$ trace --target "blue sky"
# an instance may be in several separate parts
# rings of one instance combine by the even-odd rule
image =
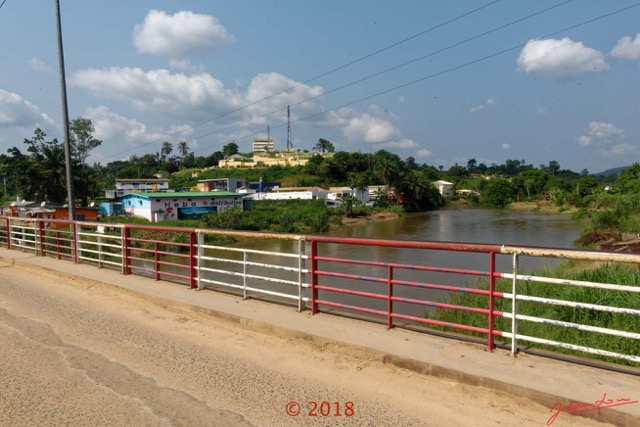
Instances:
[[[334,0],[134,1],[60,0],[61,6],[70,118],[91,117],[102,144],[88,161],[104,163],[159,151],[163,141],[187,141],[194,154],[207,156],[234,140],[245,153],[254,137],[267,135],[268,126],[277,150],[287,147],[287,105],[291,106],[293,146],[310,150],[321,137],[332,141],[337,150],[371,152],[383,149],[435,166],[465,165],[469,157],[488,165],[518,158],[537,166],[555,159],[564,168],[594,172],[637,162],[640,151],[640,5],[570,30],[564,30],[638,3],[631,0],[518,1],[514,0],[396,0]],[[60,94],[54,0],[6,0],[0,11],[0,153],[15,145],[25,152],[24,138],[30,138],[37,127],[62,140]]]

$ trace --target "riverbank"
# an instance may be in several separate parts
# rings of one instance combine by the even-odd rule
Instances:
[[[574,207],[560,207],[556,205],[551,202],[543,201],[528,201],[524,202],[512,202],[507,208],[518,211],[534,211],[546,213],[561,214],[573,214],[579,210]]]
[[[345,226],[350,226],[359,225],[371,222],[375,222],[396,219],[400,216],[397,213],[388,211],[383,211],[381,212],[375,212],[365,216],[357,217],[348,217],[344,216],[341,221],[341,224]]]

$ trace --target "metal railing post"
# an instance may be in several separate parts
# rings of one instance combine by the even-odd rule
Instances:
[[[78,241],[78,233],[77,229],[78,225],[75,221],[70,226],[72,233],[72,241],[71,248],[73,255],[74,263],[79,263],[79,257],[78,250],[79,246]]]
[[[155,241],[154,244],[155,253],[154,254],[154,264],[155,276],[155,280],[158,281],[160,280],[160,272],[159,257],[160,259],[159,250],[159,242]]]
[[[511,352],[512,356],[515,356],[517,349],[517,342],[518,324],[516,316],[518,312],[517,303],[517,289],[518,259],[518,255],[514,252],[513,259],[513,268],[512,291],[512,322],[511,329],[512,335]]]
[[[387,323],[387,329],[390,329],[394,327],[392,313],[393,315],[393,299],[392,301],[393,293],[393,266],[388,266],[387,290],[387,318],[388,316]]]
[[[247,252],[244,252],[243,255],[243,299],[247,299],[247,266],[248,256]]]
[[[123,268],[122,273],[126,275],[131,274],[131,269],[129,265],[130,250],[129,248],[130,230],[126,224],[122,229],[122,243],[123,247],[122,252],[122,258]]]
[[[44,226],[44,222],[40,221],[37,221],[37,227],[34,227],[34,240],[36,254],[40,254],[41,256],[45,256],[45,241]]]
[[[101,268],[103,267],[103,262],[102,264],[104,257],[102,243],[102,235],[98,233],[98,267]]]
[[[316,287],[318,283],[318,276],[316,272],[318,267],[317,256],[317,241],[313,240],[311,243],[311,268],[310,272],[311,276],[311,296],[310,294],[311,302],[311,310],[312,314],[318,314],[318,302],[317,304],[318,296],[318,291]]]
[[[495,318],[494,316],[495,306],[495,252],[489,252],[490,259],[489,264],[489,301],[488,328],[488,343],[487,350],[492,351],[495,347],[494,340]]]
[[[197,236],[197,266],[196,264],[197,274],[196,278],[197,282],[197,289],[199,290],[203,289],[202,280],[201,281],[202,271],[202,259],[204,255],[204,234],[198,231]]]
[[[303,260],[304,248],[304,242],[301,238],[298,242],[298,308],[297,312],[301,312],[303,308],[303,291],[302,293],[303,288],[302,284],[303,274],[303,266],[304,258]]]
[[[189,266],[190,273],[189,277],[190,283],[190,289],[197,288],[197,280],[198,272],[196,268],[197,267],[198,243],[195,231],[189,231],[189,241],[190,245],[189,250],[190,259]]]
[[[9,218],[7,216],[6,220],[7,238],[7,249],[10,250],[11,250],[11,222]]]

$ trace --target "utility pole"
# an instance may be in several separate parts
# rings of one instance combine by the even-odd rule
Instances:
[[[292,149],[293,147],[293,143],[291,139],[291,127],[290,112],[290,108],[291,107],[287,106],[287,149]]]
[[[73,185],[73,174],[71,158],[69,123],[67,98],[66,81],[64,59],[60,10],[60,0],[55,0],[56,6],[57,28],[58,44],[59,66],[62,106],[63,125],[64,133],[64,140],[66,175],[68,206],[69,220],[75,220],[75,211]]]

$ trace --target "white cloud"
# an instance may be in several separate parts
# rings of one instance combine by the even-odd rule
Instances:
[[[504,142],[501,146],[502,151],[503,150],[506,150],[510,148],[511,148],[511,144],[505,143]]]
[[[421,149],[417,151],[416,156],[419,158],[424,158],[428,157],[433,153],[426,149]]]
[[[88,69],[73,73],[70,80],[76,86],[110,99],[122,100],[131,104],[141,111],[150,111],[178,118],[198,121],[209,120],[213,117],[220,116],[222,120],[217,123],[227,123],[239,120],[252,120],[256,123],[266,123],[265,115],[281,110],[274,116],[285,122],[286,118],[286,106],[293,105],[292,114],[304,115],[310,111],[317,112],[319,107],[316,100],[300,103],[306,99],[320,96],[324,90],[320,87],[301,84],[276,73],[265,73],[254,77],[244,92],[225,88],[223,83],[208,74],[187,75],[182,73],[172,73],[167,70],[157,70],[147,71],[137,68],[122,68],[112,67],[104,70]],[[266,98],[271,98],[263,102],[258,102]]]
[[[134,45],[139,52],[175,57],[195,52],[217,48],[235,39],[220,22],[217,18],[209,15],[196,14],[189,11],[181,11],[171,15],[159,10],[151,10],[147,15],[143,23],[135,26],[133,36]]]
[[[10,92],[0,89],[0,128],[7,127],[19,127],[33,130],[39,127],[53,127],[54,121],[46,114],[41,112],[39,108],[35,105],[26,100],[16,93]]]
[[[292,119],[304,115],[311,111],[317,111],[319,107],[318,102],[318,98],[324,93],[324,89],[319,86],[310,86],[297,82],[278,73],[271,72],[258,74],[250,82],[243,97],[242,103],[253,104],[248,109],[253,115],[266,115],[276,110],[280,110],[279,114],[282,119],[286,121],[286,106],[291,105],[291,109]],[[269,98],[267,101],[258,103],[258,101]],[[302,102],[306,100],[310,101]]]
[[[359,116],[350,118],[344,129],[344,133],[350,142],[356,142],[363,141],[367,143],[379,143],[386,142],[393,138],[400,136],[400,131],[392,125],[389,121],[367,114],[363,114]]]
[[[380,144],[380,148],[401,149],[409,149],[418,147],[418,143],[410,139],[402,139],[398,140],[390,141]]]
[[[168,132],[169,135],[173,135],[176,140],[183,140],[187,139],[186,137],[191,135],[195,133],[195,131],[193,127],[183,124],[179,125],[175,125],[171,126]]]
[[[486,107],[490,107],[498,105],[499,102],[492,98],[488,98],[484,103],[470,108],[470,112],[474,113],[482,110]]]
[[[638,33],[633,40],[628,36],[621,38],[611,52],[613,56],[626,59],[635,60],[640,59],[640,33]]]
[[[169,61],[169,66],[173,69],[181,70],[184,71],[188,71],[192,73],[202,73],[205,71],[205,67],[201,64],[194,64],[188,60],[184,59],[179,60],[177,59],[173,59]]]
[[[604,141],[609,141],[614,138],[620,137],[624,137],[624,131],[618,128],[614,125],[610,123],[602,122],[591,122],[589,125],[589,134],[595,137]]]
[[[623,155],[628,154],[634,151],[636,147],[630,144],[624,143],[619,143],[621,144],[616,144],[611,147],[608,151],[608,154],[617,155]]]
[[[166,136],[163,133],[150,131],[146,125],[136,120],[127,118],[111,111],[107,107],[101,106],[100,107],[90,108],[86,110],[85,115],[92,120],[95,130],[94,136],[98,139],[102,140],[112,146],[116,146],[123,143],[131,146],[142,145],[160,140]]]
[[[585,147],[594,147],[603,154],[610,155],[621,155],[629,153],[636,148],[632,145],[620,142],[625,139],[625,132],[611,123],[594,121],[590,123],[585,134],[578,136],[576,139],[579,144]]]
[[[622,142],[626,136],[624,131],[611,123],[594,121],[589,124],[586,133],[576,138],[577,142],[581,145],[596,150],[599,156],[621,156],[628,155],[635,152],[636,148],[634,145]]]
[[[30,61],[30,66],[31,64],[32,69],[37,70],[35,71],[48,72],[52,70],[52,69],[51,65],[43,61],[36,58],[32,58]]]
[[[587,146],[591,145],[592,141],[593,138],[589,136],[585,135],[582,135],[578,137],[577,140],[580,145]]]
[[[403,104],[407,101],[406,100],[404,96],[399,96],[398,98],[398,102],[402,104]]]
[[[594,49],[586,47],[580,42],[576,42],[566,37],[561,39],[530,40],[522,50],[517,61],[520,69],[527,73],[538,74],[548,78],[557,79],[565,79],[575,77],[583,73],[604,71],[608,69],[608,65],[605,61],[602,53]]]
[[[104,70],[88,69],[79,71],[73,74],[70,80],[75,85],[107,98],[124,100],[130,102],[139,109],[144,111],[153,110],[167,114],[193,116],[206,106],[220,106],[222,110],[226,110],[241,103],[237,95],[226,90],[221,82],[206,74],[201,74],[190,76],[183,74],[173,74],[166,70],[155,70],[146,72],[138,68],[124,68],[112,67]]]
[[[542,107],[538,107],[535,111],[536,114],[539,115],[546,115],[547,113],[546,109],[545,109]]]

